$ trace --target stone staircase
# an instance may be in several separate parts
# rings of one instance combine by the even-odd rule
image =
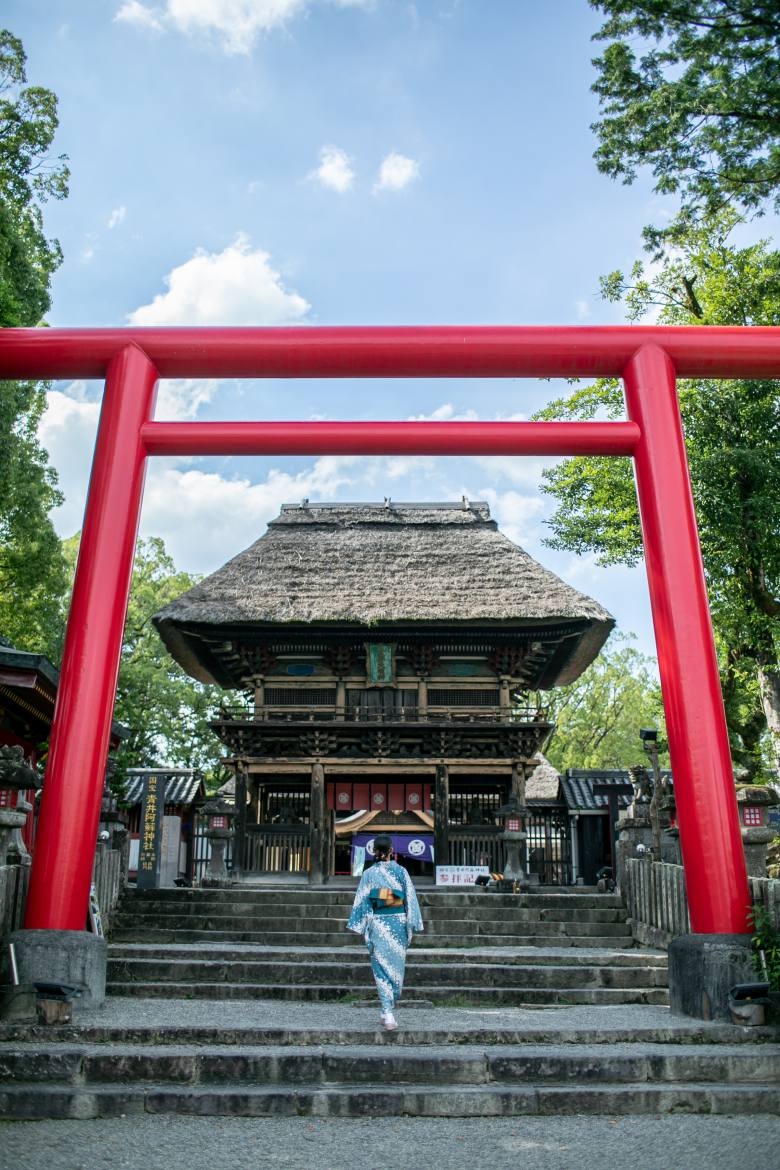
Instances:
[[[128,894],[116,916],[109,947],[109,998],[103,1008],[75,1015],[73,1025],[0,1024],[0,1116],[12,1118],[83,1118],[170,1114],[211,1116],[468,1117],[592,1114],[780,1114],[780,1047],[777,1030],[695,1021],[668,1014],[665,953],[634,948],[619,898],[588,893],[542,892],[524,896],[420,891],[426,931],[410,948],[398,1032],[379,1031],[377,1003],[364,945],[343,928],[353,898],[351,889],[265,888],[170,890]]]
[[[108,992],[120,996],[327,1001],[373,1001],[373,983],[363,943],[344,928],[354,894],[348,889],[321,890],[280,888],[164,890],[128,894],[116,917],[109,951]],[[404,1002],[456,1005],[666,1004],[666,955],[635,949],[620,898],[595,894],[540,893],[521,896],[431,890],[420,894],[426,932],[416,938],[407,960]]]
[[[659,1019],[661,1008],[631,1008],[632,1023],[614,1027],[614,1009],[606,1008],[588,1026],[579,1009],[493,1015],[438,1009],[426,1014],[438,1019],[408,1026],[405,1020],[425,1013],[407,1011],[398,1033],[376,1032],[375,1010],[346,1008],[301,1007],[278,1027],[254,1023],[248,1005],[192,1004],[189,1025],[155,1014],[148,1002],[133,1023],[91,1021],[49,1029],[31,1025],[0,1025],[0,1114],[8,1119],[130,1117],[145,1113],[214,1116],[466,1117],[591,1114],[617,1115],[679,1113],[780,1114],[780,1048],[768,1030]],[[241,1008],[241,1020],[228,1012]]]

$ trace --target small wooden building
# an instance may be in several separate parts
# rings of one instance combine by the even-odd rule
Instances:
[[[381,812],[383,827],[401,826],[411,813],[433,815],[434,855],[439,863],[503,863],[494,812],[536,766],[535,755],[553,730],[542,712],[528,708],[528,692],[574,681],[596,656],[615,622],[599,604],[570,587],[499,532],[486,504],[308,504],[286,505],[258,542],[159,612],[153,620],[172,655],[195,678],[236,690],[244,702],[223,711],[213,727],[228,749],[236,772],[237,836],[234,865],[245,872],[304,871],[320,881],[336,868],[344,819],[362,812]]]
[[[59,677],[59,671],[48,658],[41,654],[21,650],[13,646],[7,639],[0,637],[0,745],[21,746],[26,761],[34,768],[38,768],[47,748],[55,707]],[[25,800],[33,805],[22,834],[29,853],[34,852],[35,830],[37,821],[36,790],[19,791],[0,788],[0,807],[15,807],[17,800]],[[114,721],[111,726],[110,749],[114,750],[129,733],[127,729]]]

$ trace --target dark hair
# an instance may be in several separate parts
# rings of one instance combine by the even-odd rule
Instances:
[[[374,854],[378,859],[380,855],[384,857],[389,856],[393,849],[392,838],[386,834],[378,834],[374,840]]]

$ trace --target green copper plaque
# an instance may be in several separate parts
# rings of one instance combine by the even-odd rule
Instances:
[[[394,645],[385,643],[372,643],[367,645],[367,681],[369,686],[385,686],[394,684]]]

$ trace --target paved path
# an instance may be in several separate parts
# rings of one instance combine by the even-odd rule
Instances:
[[[74,1025],[154,1029],[184,1027],[211,1027],[225,1030],[242,1028],[299,1030],[330,1029],[348,1032],[376,1030],[379,1024],[378,1007],[354,1006],[342,1003],[259,1000],[180,1000],[108,997],[103,1007],[91,1011],[79,1010],[74,1016]],[[637,1034],[663,1031],[675,1033],[681,1038],[690,1034],[733,1033],[731,1026],[672,1015],[667,1007],[642,1005],[580,1006],[541,1008],[397,1008],[400,1033],[459,1031],[488,1032],[499,1030],[523,1031],[548,1036],[551,1042],[598,1031],[606,1040],[630,1031]]]
[[[776,1170],[780,1122],[771,1117],[564,1117],[478,1120],[434,1119],[339,1120],[214,1118],[194,1119],[160,1116],[129,1119],[0,1123],[0,1170],[192,1170],[193,1165],[214,1170],[383,1170],[390,1166],[432,1170],[590,1170],[600,1167],[633,1165],[652,1170]]]

